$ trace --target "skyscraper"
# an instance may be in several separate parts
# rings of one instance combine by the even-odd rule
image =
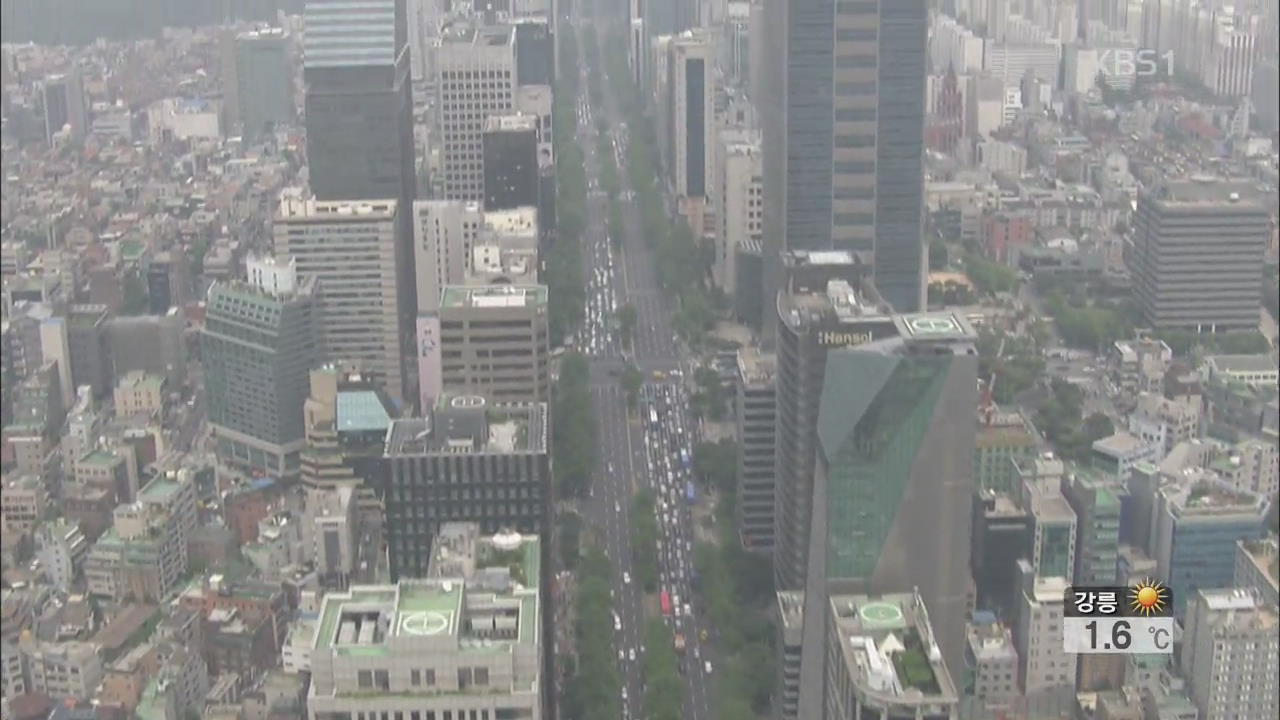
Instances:
[[[776,449],[777,486],[775,492],[775,579],[779,589],[802,590],[805,584],[813,494],[812,490],[818,413],[828,352],[834,348],[858,344],[897,334],[891,316],[880,311],[856,292],[867,269],[848,252],[818,252],[790,251],[782,257],[788,282],[770,307],[775,309],[778,339],[776,408],[777,418]]]
[[[484,399],[472,396],[445,397],[422,418],[395,420],[387,432],[384,459],[387,467],[386,523],[388,559],[392,579],[425,576],[430,563],[433,540],[442,522],[456,521],[478,522],[485,534],[511,529],[522,533],[548,532],[552,499],[547,451],[547,413],[545,403],[490,406]]]
[[[358,363],[384,380],[386,390],[398,403],[411,396],[406,389],[404,365],[411,354],[414,283],[399,279],[405,265],[413,266],[408,242],[401,239],[400,203],[393,199],[365,202],[320,201],[302,196],[296,188],[283,191],[273,225],[275,251],[296,258],[298,273],[317,277],[330,294],[322,309],[321,338],[327,358]]]
[[[1276,680],[1280,655],[1280,622],[1274,605],[1269,606],[1251,591],[1242,589],[1200,589],[1189,599],[1181,658],[1182,671],[1188,681],[1191,697],[1205,720],[1262,720],[1275,717],[1279,705]]]
[[[788,248],[818,250],[834,248],[874,252],[876,286],[898,313],[923,309],[925,292],[925,260],[923,236],[923,145],[928,21],[926,0],[862,0],[856,1],[798,0],[766,4],[766,26],[777,29],[778,37],[770,38],[760,79],[762,96],[758,101],[764,139],[765,242],[766,246],[765,298],[770,298],[783,281],[778,251]]]
[[[531,115],[490,115],[485,123],[482,142],[484,207],[485,211],[504,210],[524,206],[538,207],[540,181],[538,157],[538,117]]]
[[[1171,182],[1140,195],[1135,218],[1135,229],[1131,246],[1126,248],[1126,262],[1132,270],[1137,299],[1149,324],[1157,328],[1180,328],[1207,331],[1250,328],[1257,326],[1258,292],[1269,224],[1267,202],[1250,182],[1225,182],[1209,178],[1197,178],[1186,181]]]
[[[220,462],[248,472],[264,472],[276,477],[297,477],[304,436],[302,409],[308,394],[308,371],[318,362],[316,278],[298,278],[295,262],[253,258],[248,259],[249,282],[216,283],[208,294],[206,324],[201,338],[210,420]]]
[[[88,120],[82,76],[77,68],[72,68],[68,74],[50,76],[45,81],[43,89],[43,98],[45,114],[45,132],[47,141],[52,142],[53,136],[65,127],[69,127],[72,138],[79,140],[83,138],[88,128]]]
[[[949,313],[894,315],[896,336],[830,352],[827,358],[814,443],[816,459],[813,474],[799,718],[819,717],[825,641],[823,604],[833,591],[878,594],[917,591],[928,608],[934,638],[947,665],[962,668],[969,587],[969,540],[977,365],[974,331],[962,317]]]
[[[707,199],[713,193],[711,185],[714,181],[711,161],[715,135],[714,111],[716,76],[714,69],[714,48],[711,38],[703,31],[688,31],[670,41],[668,49],[666,93],[663,109],[668,113],[667,128],[666,167],[670,173],[679,212],[684,216],[697,237],[707,230],[704,226]]]
[[[234,68],[237,117],[245,137],[256,138],[273,125],[292,121],[295,114],[293,80],[293,68],[290,63],[289,38],[281,28],[267,28],[239,34],[235,39]]]
[[[489,116],[510,114],[513,108],[516,79],[515,31],[512,26],[478,27],[470,20],[458,20],[442,29],[442,35],[437,57],[436,109],[441,135],[443,186],[443,198],[454,200],[483,201],[485,194],[482,138]]]
[[[307,0],[304,15],[304,80],[306,88],[307,159],[311,189],[318,200],[396,199],[410,202],[416,195],[415,166],[405,0]]]

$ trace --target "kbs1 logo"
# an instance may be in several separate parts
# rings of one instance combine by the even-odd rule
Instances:
[[[1153,49],[1108,48],[1100,50],[1098,57],[1099,68],[1102,75],[1115,78],[1136,77],[1154,77],[1161,74],[1172,75],[1174,70],[1174,59],[1172,50],[1160,53]]]

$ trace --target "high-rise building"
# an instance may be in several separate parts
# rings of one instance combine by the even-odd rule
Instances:
[[[833,666],[829,668],[822,714],[811,716],[828,718],[907,717],[956,720],[959,716],[959,695],[935,638],[926,604],[919,593],[898,593],[884,595],[832,594],[827,605],[826,652]]]
[[[1017,631],[1015,635],[1021,666],[1019,670],[1019,683],[1023,694],[1034,694],[1065,687],[1073,688],[1076,681],[1076,666],[1078,656],[1064,651],[1063,627],[1064,603],[1069,581],[1061,576],[1040,576],[1032,565],[1024,559],[1019,561],[1021,588]]]
[[[978,488],[1003,493],[1015,493],[1017,480],[1012,461],[1025,462],[1035,457],[1041,441],[1034,427],[1020,410],[1002,411],[991,404],[979,409],[978,424],[975,442],[974,467],[975,482]]]
[[[1196,178],[1168,183],[1140,194],[1131,244],[1126,249],[1126,263],[1132,271],[1138,300],[1148,323],[1154,327],[1212,331],[1254,328],[1257,323],[1257,292],[1270,225],[1268,203],[1253,183]]]
[[[771,303],[777,327],[777,408],[774,571],[778,589],[801,590],[805,588],[819,402],[822,394],[827,354],[832,349],[896,335],[893,319],[860,296],[855,290],[866,270],[851,253],[791,251],[783,257],[789,282]]]
[[[1188,680],[1190,694],[1203,720],[1268,720],[1277,716],[1279,704],[1276,679],[1280,666],[1280,627],[1276,606],[1264,603],[1256,594],[1244,589],[1215,589],[1204,588],[1196,591],[1188,603],[1181,660],[1183,675]]]
[[[256,139],[274,125],[292,122],[295,114],[293,80],[294,74],[290,56],[290,38],[282,28],[265,28],[239,34],[235,39],[235,68],[237,119],[245,138]]]
[[[515,25],[516,34],[517,84],[521,86],[538,85],[552,86],[555,77],[554,58],[554,39],[550,23],[544,18],[532,17],[530,18],[519,18]]]
[[[978,487],[973,503],[970,560],[976,595],[975,607],[997,613],[1000,617],[1015,618],[1019,595],[1018,560],[1026,557],[1031,546],[1033,518],[1008,495]]]
[[[738,488],[736,506],[738,533],[743,547],[753,551],[771,553],[774,545],[774,521],[776,473],[775,461],[776,407],[776,357],[753,348],[739,350],[737,357],[738,378],[736,400]]]
[[[299,456],[304,440],[302,408],[308,393],[308,371],[320,361],[317,282],[311,275],[299,279],[294,259],[250,258],[247,262],[249,281],[216,283],[208,294],[206,321],[201,340],[206,383],[209,419],[220,461],[232,467],[295,479],[299,471]]]
[[[400,203],[393,199],[366,202],[324,201],[302,197],[295,191],[284,191],[273,226],[275,253],[296,259],[298,275],[316,277],[327,298],[321,313],[321,344],[328,359],[357,363],[384,380],[387,392],[399,404],[411,395],[403,368],[411,352],[414,285],[412,278],[412,253],[407,240],[401,237]],[[408,266],[409,279],[401,277]]]
[[[1005,705],[1018,696],[1017,674],[1019,662],[1011,631],[1006,625],[992,619],[979,623],[977,619],[967,628],[966,674],[968,683],[963,689],[963,694],[972,696],[974,700],[988,707]]]
[[[550,398],[550,356],[546,286],[485,285],[481,286],[449,286],[443,289],[439,313],[440,330],[439,337],[441,380],[444,391],[485,397],[494,402],[548,402]]]
[[[514,115],[490,115],[485,123],[482,138],[484,209],[488,211],[504,210],[524,206],[537,207],[539,203],[540,178],[538,155],[538,116],[518,114]]]
[[[1231,487],[1212,474],[1191,472],[1168,480],[1156,493],[1152,553],[1157,562],[1158,574],[1174,593],[1174,611],[1180,614],[1196,589],[1230,587],[1233,579],[1236,541],[1256,539],[1262,533],[1269,501],[1257,494]]]
[[[308,171],[311,190],[318,200],[397,200],[410,203],[416,196],[415,162],[405,0],[305,0],[303,54]]]
[[[1115,582],[1118,557],[1122,486],[1119,482],[1083,467],[1073,467],[1061,484],[1063,495],[1073,509],[1078,521],[1075,550],[1074,584],[1086,586],[1102,586]]]
[[[1275,537],[1251,541],[1238,541],[1235,558],[1235,568],[1232,586],[1254,590],[1265,602],[1273,606],[1280,605],[1280,544]]]
[[[767,43],[758,102],[763,133],[766,242],[766,298],[784,281],[776,254],[783,249],[825,250],[829,248],[874,251],[876,286],[898,313],[924,308],[926,263],[923,236],[923,147],[928,21],[926,0],[906,0],[834,3],[829,0],[808,0],[786,3],[765,3],[765,25],[778,34],[777,42]]]
[[[163,316],[170,308],[184,306],[191,297],[190,272],[185,252],[179,245],[168,250],[156,253],[151,259],[147,267],[146,279],[149,313]]]
[[[395,420],[388,431],[383,460],[387,463],[385,507],[388,556],[391,578],[424,577],[432,555],[432,541],[442,523],[453,521],[479,522],[484,533],[512,530],[523,533],[541,533],[549,531],[552,491],[548,460],[548,418],[545,404],[491,405],[482,398],[471,396],[444,396],[425,418]]]
[[[377,380],[356,366],[330,364],[310,371],[310,393],[303,406],[305,445],[301,454],[301,483],[309,491],[331,491],[347,487],[353,488],[356,503],[362,510],[380,512],[382,487],[382,450],[386,432],[392,420],[393,405]]]
[[[441,292],[446,285],[461,284],[466,278],[470,263],[472,249],[476,243],[485,215],[479,203],[453,200],[419,200],[414,203],[414,241],[417,311],[419,316],[438,312]]]
[[[1019,477],[1019,505],[1031,515],[1032,524],[1031,543],[1025,555],[1038,577],[1062,577],[1070,580],[1074,575],[1076,564],[1076,550],[1079,525],[1075,511],[1063,495],[1062,484],[1065,469],[1064,462],[1048,453],[1027,463],[1015,463],[1015,470]]]
[[[43,84],[42,94],[45,116],[45,140],[52,144],[53,136],[68,127],[72,138],[78,140],[83,139],[88,129],[88,117],[82,76],[77,68],[72,68],[70,72],[64,75],[54,75],[46,78]]]
[[[483,202],[485,198],[483,136],[488,118],[493,115],[509,115],[513,109],[516,75],[515,29],[511,26],[477,27],[472,20],[459,19],[443,27],[437,57],[436,109],[442,153],[443,199]]]
[[[744,243],[759,244],[763,238],[763,194],[761,152],[758,136],[750,137],[725,131],[720,134],[714,182],[718,186],[715,211],[716,225],[714,253],[712,268],[713,281],[729,296],[737,295],[737,263],[739,248]],[[742,291],[754,294],[759,290],[749,286]]]
[[[88,385],[92,387],[95,397],[104,397],[114,385],[106,326],[108,311],[104,305],[83,304],[69,306],[66,318],[71,377],[74,386]]]
[[[670,173],[678,210],[690,224],[695,236],[703,235],[707,200],[713,193],[710,186],[715,181],[712,161],[715,138],[715,114],[716,74],[714,66],[714,46],[711,38],[704,30],[687,31],[668,42],[666,93],[662,107],[668,116],[665,125],[668,129],[665,151],[665,165]]]
[[[962,668],[969,593],[970,502],[973,493],[972,462],[977,363],[974,331],[961,316],[949,313],[892,316],[896,336],[833,351],[827,357],[816,428],[806,589],[806,618],[822,620],[820,604],[830,592],[897,593],[916,590],[930,608],[934,638],[946,662]],[[816,717],[809,683],[821,677],[822,647],[819,629],[805,625],[800,717]]]

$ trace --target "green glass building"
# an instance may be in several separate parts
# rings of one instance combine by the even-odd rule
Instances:
[[[299,474],[301,451],[305,442],[303,407],[309,395],[309,370],[319,362],[316,321],[317,301],[314,277],[274,286],[237,282],[215,284],[208,293],[206,323],[200,340],[207,392],[209,417],[219,463],[249,474],[292,479]]]
[[[929,611],[940,651],[949,667],[963,667],[965,619],[969,594],[970,504],[974,490],[973,463],[977,394],[977,363],[973,330],[962,317],[949,313],[894,316],[899,336],[828,353],[817,427],[817,447],[806,590],[806,618],[821,618],[824,601],[833,593],[897,593],[918,591]],[[799,717],[818,717],[812,701],[820,696],[823,628],[805,626]]]

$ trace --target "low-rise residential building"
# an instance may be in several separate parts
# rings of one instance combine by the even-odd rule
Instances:
[[[1014,700],[1019,694],[1018,680],[1019,660],[1011,630],[993,617],[982,619],[976,618],[968,625],[967,634],[966,660],[968,664],[965,695],[971,696],[989,708],[1004,705]]]
[[[1206,380],[1220,379],[1232,382],[1241,382],[1274,388],[1280,383],[1280,366],[1271,354],[1235,354],[1233,355],[1214,355],[1207,357],[1202,368],[1202,374]]]
[[[41,641],[29,648],[24,648],[32,692],[42,693],[57,701],[67,698],[88,699],[92,697],[103,675],[103,665],[94,645],[82,641],[46,642]]]
[[[70,592],[72,584],[79,573],[89,548],[89,544],[81,530],[76,524],[63,518],[58,518],[41,525],[36,534],[38,550],[37,555],[41,561],[43,570],[51,583],[62,592]]]
[[[21,474],[4,480],[0,488],[0,515],[5,529],[21,533],[31,532],[44,517],[46,510],[50,505],[50,501],[45,483],[37,475]]]
[[[1157,462],[1162,459],[1162,453],[1154,442],[1147,442],[1128,432],[1122,430],[1092,443],[1093,461],[1099,468],[1120,478],[1127,478],[1133,467],[1142,462]]]
[[[1137,406],[1129,418],[1129,431],[1143,442],[1155,445],[1158,452],[1167,454],[1179,443],[1199,436],[1200,424],[1200,410],[1198,406],[1175,401],[1153,393],[1143,393],[1139,396]]]

